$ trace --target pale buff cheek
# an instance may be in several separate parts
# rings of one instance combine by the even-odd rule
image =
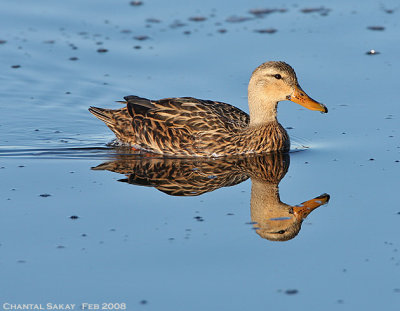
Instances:
[[[280,81],[278,82],[272,83],[265,85],[264,84],[263,93],[268,95],[268,97],[277,99],[282,100],[286,99],[286,96],[291,94],[292,92],[292,88],[285,83]]]

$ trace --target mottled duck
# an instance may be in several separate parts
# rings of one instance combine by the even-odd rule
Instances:
[[[324,113],[328,111],[325,106],[309,97],[300,87],[294,69],[284,62],[271,61],[264,63],[255,69],[251,77],[248,87],[248,102],[250,115],[235,107],[226,103],[189,97],[169,98],[157,100],[151,100],[132,95],[124,97],[126,107],[118,109],[107,109],[92,107],[88,110],[105,123],[115,134],[119,142],[146,153],[152,153],[169,157],[214,157],[253,154],[278,151],[288,152],[290,148],[290,140],[286,131],[279,123],[277,119],[277,105],[279,101],[290,100],[312,110],[320,111]]]

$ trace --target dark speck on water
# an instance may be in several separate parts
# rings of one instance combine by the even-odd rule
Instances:
[[[139,6],[143,5],[143,2],[141,1],[131,1],[130,4],[132,6]]]
[[[296,289],[287,289],[286,291],[285,289],[285,294],[289,295],[293,295],[298,294],[299,291]]]
[[[174,21],[171,25],[170,23],[170,28],[174,29],[177,28],[183,27],[187,25],[186,24],[181,22],[178,20]]]
[[[283,8],[279,9],[270,9],[268,8],[264,9],[252,9],[248,12],[258,17],[262,17],[269,14],[279,12],[279,13],[283,13],[287,12],[287,9]]]
[[[10,67],[16,69],[21,67],[21,65],[13,65]]]
[[[161,23],[161,20],[154,18],[148,18],[147,17],[146,22],[151,23]]]
[[[75,220],[79,218],[80,217],[76,215],[72,215],[71,217],[70,215],[70,219],[71,219]]]
[[[73,61],[77,61],[78,59],[78,57],[70,57],[69,60]]]
[[[148,303],[148,301],[146,300],[142,300],[141,299],[140,304],[144,305]]]
[[[392,9],[384,9],[385,13],[390,14],[394,13],[394,10]]]
[[[5,40],[0,40],[0,44],[4,44],[8,41]]]
[[[108,52],[108,49],[102,48],[100,48],[96,51],[99,53],[104,53]]]
[[[375,31],[381,31],[385,30],[385,27],[381,26],[368,26],[367,29]]]
[[[278,31],[277,30],[277,29],[272,28],[268,28],[266,29],[261,29],[255,30],[253,31],[259,33],[263,34],[267,33],[268,34],[272,34]]]
[[[317,8],[304,8],[300,10],[303,13],[307,13],[305,14],[312,13],[318,13],[322,16],[326,16],[332,10],[324,7],[319,7]]]
[[[196,216],[193,218],[200,222],[204,221],[203,217],[199,216]]]
[[[206,19],[206,17],[200,16],[192,16],[194,17],[190,17],[189,20],[189,21],[200,22],[205,21]]]
[[[49,197],[52,195],[45,193],[43,194],[38,195],[41,197]]]
[[[135,36],[134,39],[140,41],[148,40],[150,37],[146,35],[138,35],[140,36]]]
[[[253,18],[248,17],[238,16],[231,16],[226,19],[226,22],[231,23],[239,23],[251,20]]]

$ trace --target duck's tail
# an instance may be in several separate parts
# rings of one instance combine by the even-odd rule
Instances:
[[[102,121],[106,123],[107,126],[109,126],[113,124],[113,110],[109,109],[100,108],[94,107],[90,107],[89,110],[93,115]]]
[[[134,144],[134,132],[132,124],[132,119],[128,112],[126,107],[118,109],[107,109],[95,107],[90,107],[89,110],[93,115],[105,123],[114,133],[120,142],[127,144]]]

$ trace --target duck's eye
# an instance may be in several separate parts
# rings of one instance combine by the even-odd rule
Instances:
[[[282,79],[282,76],[280,74],[276,74],[273,76],[277,79]]]

